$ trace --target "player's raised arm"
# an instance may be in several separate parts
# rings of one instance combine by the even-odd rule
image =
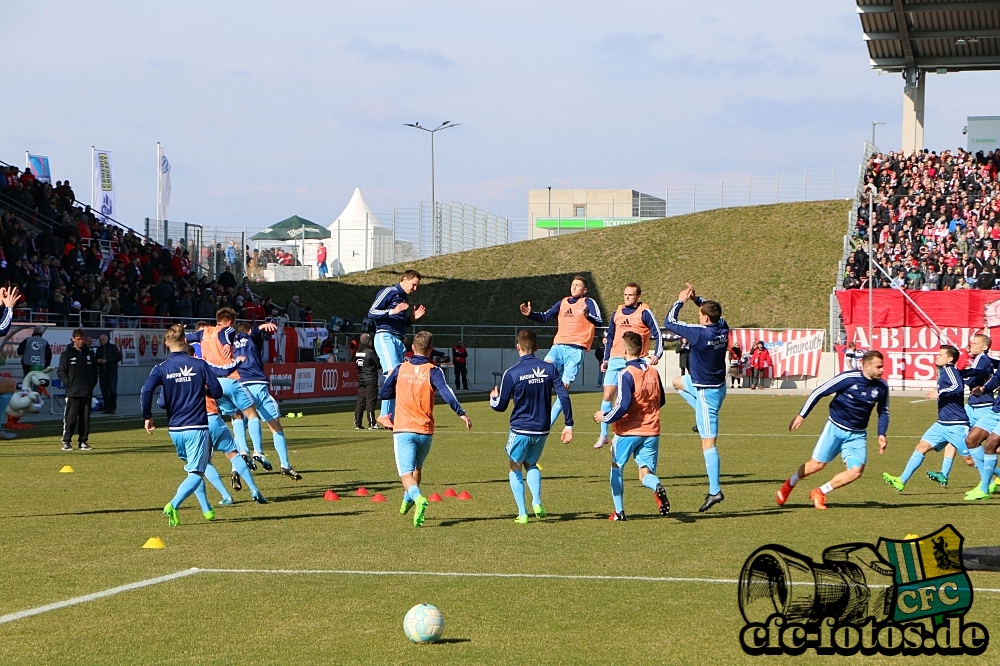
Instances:
[[[385,317],[391,313],[395,314],[407,308],[409,304],[403,303],[397,304],[397,308],[402,305],[402,310],[392,309],[389,305],[395,286],[391,286],[382,289],[377,295],[369,309],[368,316],[375,319]]]
[[[530,302],[522,305],[522,314],[524,311],[524,306],[528,306],[529,310],[525,316],[534,321],[545,323],[550,321],[558,316],[562,300],[555,303],[550,309],[544,312],[538,312],[530,311]]]

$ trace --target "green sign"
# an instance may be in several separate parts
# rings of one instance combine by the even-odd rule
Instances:
[[[560,229],[576,230],[595,229],[618,226],[633,224],[644,220],[643,218],[631,217],[623,218],[618,217],[610,219],[580,218],[536,218],[536,226],[543,229]]]

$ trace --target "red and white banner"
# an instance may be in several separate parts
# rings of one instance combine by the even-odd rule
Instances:
[[[265,368],[271,393],[278,399],[317,398],[358,395],[357,365],[350,363],[302,363],[276,364],[266,363]]]
[[[731,329],[729,340],[730,349],[737,342],[744,353],[751,352],[754,344],[762,340],[771,357],[773,366],[769,370],[768,377],[799,376],[813,377],[818,375],[825,339],[825,331],[816,329],[793,329],[778,331],[758,329]]]
[[[885,357],[884,379],[894,388],[907,389],[933,388],[936,384],[937,372],[934,361],[941,344],[950,344],[962,349],[967,346],[972,336],[985,330],[987,312],[993,302],[1000,300],[1000,292],[980,290],[962,290],[929,292],[907,291],[919,310],[897,290],[877,289],[872,292],[872,335],[868,336],[869,311],[867,290],[850,290],[837,292],[848,342],[854,342],[859,350],[878,349]],[[845,370],[843,354],[846,345],[837,345],[839,371]],[[987,333],[996,340],[1000,328],[987,328]]]

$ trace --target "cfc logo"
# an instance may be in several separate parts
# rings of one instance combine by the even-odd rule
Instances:
[[[324,369],[321,378],[321,386],[323,391],[333,391],[337,390],[339,382],[338,371],[335,369]]]

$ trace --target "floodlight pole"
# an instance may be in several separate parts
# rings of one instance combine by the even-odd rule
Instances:
[[[441,231],[439,226],[436,208],[435,173],[434,140],[434,134],[441,130],[459,126],[461,123],[452,123],[449,121],[444,121],[441,125],[434,129],[424,128],[419,122],[403,124],[406,126],[422,130],[429,133],[431,138],[431,165],[432,187],[432,229],[437,235],[437,245],[435,254],[441,254]]]

